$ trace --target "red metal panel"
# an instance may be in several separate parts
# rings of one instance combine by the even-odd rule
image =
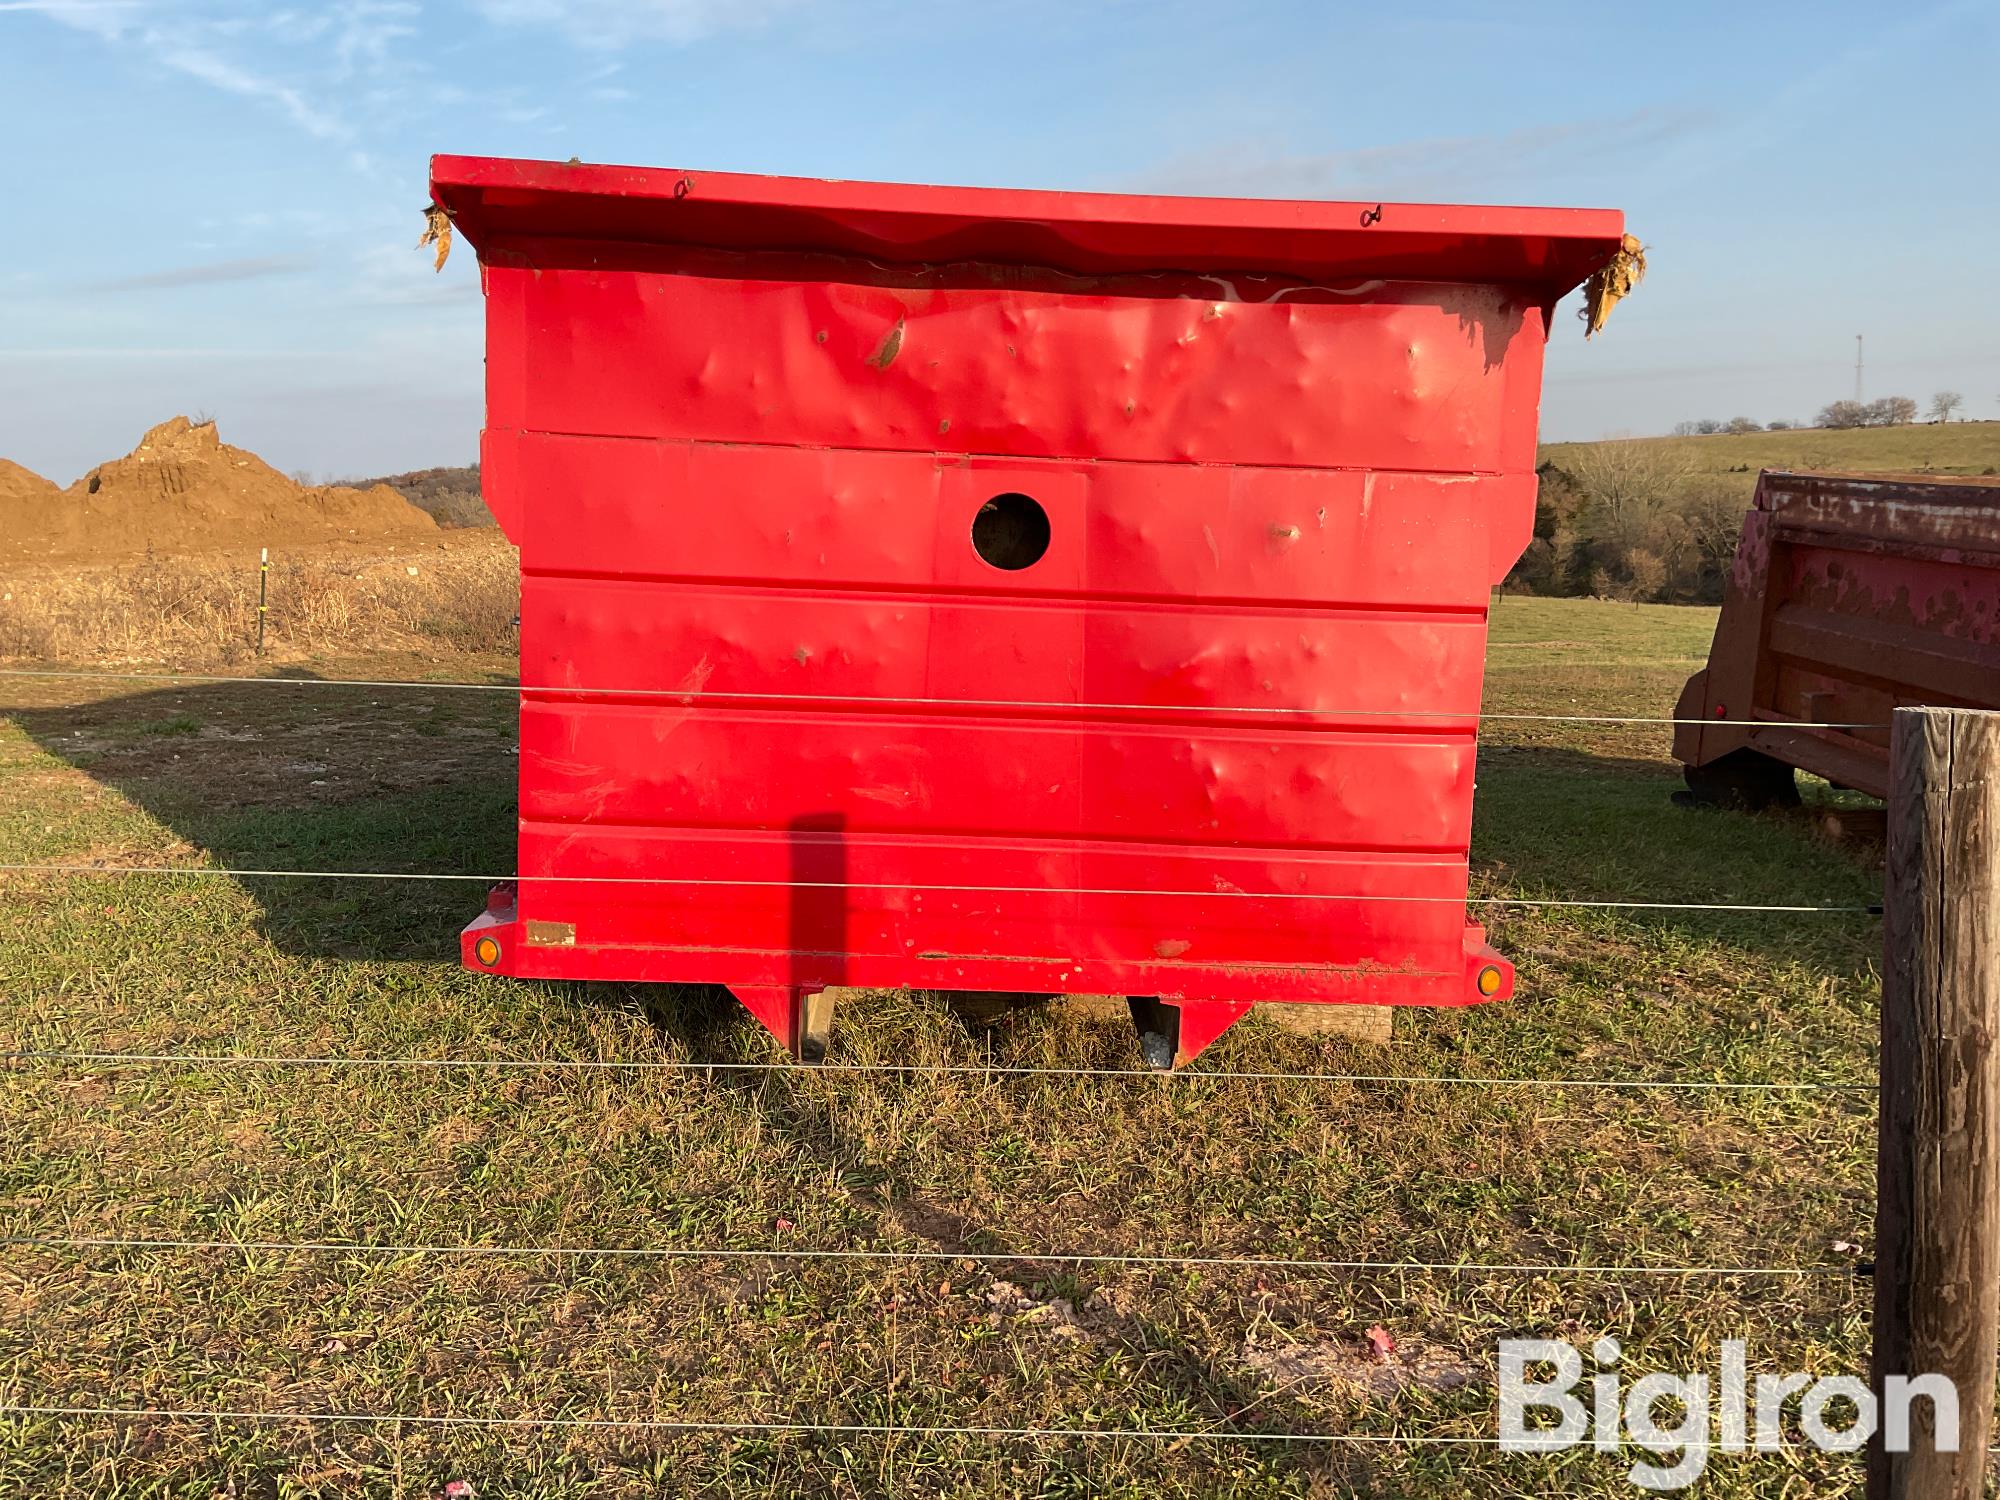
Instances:
[[[919,278],[848,267],[870,281],[812,279],[824,266],[741,255],[635,257],[612,246],[571,266],[531,243],[488,267],[489,295],[519,307],[522,360],[498,359],[491,368],[489,425],[563,433],[997,455],[1455,472],[1522,470],[1532,449],[1535,403],[1514,388],[1538,389],[1544,315],[1529,295],[1492,288],[1364,280],[1341,288],[1241,288],[1217,276],[1123,283],[1111,294],[1014,285],[999,293],[976,271],[931,272]]]
[[[526,573],[726,580],[913,591],[955,588],[985,596],[1147,600],[1175,608],[1241,601],[1459,611],[1483,620],[1488,593],[1525,545],[1522,516],[1532,525],[1534,475],[1479,476],[1201,465],[1010,461],[936,454],[580,439],[492,430],[487,437],[485,478],[524,513],[515,533]],[[1054,521],[1049,552],[1032,570],[1010,576],[984,564],[966,543],[973,515],[989,497],[1012,489],[1035,495]]]
[[[734,584],[680,583],[536,574],[523,579],[524,681],[554,690],[578,682],[642,693],[700,694],[710,705],[856,709],[875,705],[897,714],[1171,721],[1239,731],[1314,726],[1470,738],[1476,721],[1462,686],[1479,681],[1485,630],[1477,615],[1443,612],[1331,611],[1239,604],[1172,612],[1149,603],[1036,601]]]
[[[1470,734],[1452,743],[1427,743],[1411,735],[1151,725],[1115,728],[1071,721],[1047,724],[965,716],[743,711],[727,706],[529,702],[521,713],[521,755],[539,774],[521,789],[524,819],[682,827],[760,827],[781,824],[802,807],[839,817],[855,831],[1036,837],[1070,830],[1083,839],[1172,835],[1176,842],[1382,849],[1463,850],[1468,836],[1473,753]]]
[[[521,882],[521,908],[576,929],[578,948],[543,955],[542,962],[571,966],[608,952],[627,962],[649,947],[672,956],[648,973],[621,976],[749,982],[1149,993],[1178,997],[1462,1004],[1472,1001],[1462,953],[1464,873],[1463,857],[1284,850],[1163,849],[1135,844],[981,837],[946,840],[854,834],[823,818],[819,826],[701,832],[601,825],[580,837],[576,826],[523,821],[523,866],[564,880]],[[663,873],[691,882],[685,885],[591,884]],[[1262,899],[1233,893],[1275,890],[1324,894],[1328,899]],[[735,885],[701,885],[719,870]],[[1032,971],[1038,982],[995,983]]]
[[[1534,426],[1547,305],[1618,246],[1616,215],[1394,206],[1379,227],[1345,208],[815,184],[444,159],[433,188],[482,252],[490,308],[486,485],[523,558],[520,883],[465,935],[469,962],[517,974],[725,982],[793,1045],[806,1045],[800,993],[838,984],[1129,993],[1180,1005],[1179,1055],[1189,1056],[1256,1000],[1461,1004],[1508,994],[1512,976],[1463,911],[1487,589],[1513,562],[1532,522]],[[974,518],[1003,495],[1030,496],[1047,546],[1018,570],[997,567],[973,545]]]

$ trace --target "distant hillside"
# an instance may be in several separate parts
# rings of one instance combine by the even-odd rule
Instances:
[[[1742,474],[1741,487],[1747,496],[1759,469],[1818,469],[1979,475],[2000,473],[2000,422],[1985,421],[1846,429],[1802,429],[1744,434],[1626,439],[1597,443],[1544,444],[1539,459],[1568,471],[1583,451],[1629,443],[1673,454],[1697,474]]]
[[[474,466],[438,467],[353,482],[361,486],[380,484],[395,489],[413,504],[430,514],[440,525],[458,528],[494,526],[496,521],[481,499],[479,468]]]
[[[1847,429],[1808,429],[1744,434],[1626,439],[1545,445],[1540,451],[1540,482],[1534,540],[1507,580],[1507,588],[1543,594],[1590,595],[1649,602],[1714,602],[1719,601],[1757,475],[1763,468],[1952,475],[2000,475],[2000,421]]]

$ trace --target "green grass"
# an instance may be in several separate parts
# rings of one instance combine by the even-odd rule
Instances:
[[[1946,475],[1990,475],[2000,472],[2000,422],[1981,421],[1838,430],[1811,429],[1731,435],[1639,439],[1650,446],[1667,446],[1689,458],[1696,472],[1741,476],[1746,493],[1759,469],[1819,469],[1870,472],[1933,472]],[[1563,466],[1566,459],[1589,444],[1561,443],[1542,446],[1539,458]]]
[[[1238,1071],[1847,1083],[1853,1092],[1715,1093],[1441,1084],[922,1074],[13,1065],[0,1099],[0,1229],[12,1235],[567,1246],[885,1247],[1010,1255],[1070,1251],[1569,1264],[1808,1266],[1847,1261],[1871,1221],[1876,924],[1862,917],[1515,909],[1491,924],[1521,973],[1512,1004],[1405,1015],[1388,1049],[1241,1025],[1201,1065]],[[0,1259],[0,1399],[8,1403],[861,1424],[1490,1436],[1495,1342],[1505,1336],[1620,1337],[1628,1372],[1714,1368],[1721,1339],[1747,1336],[1757,1369],[1866,1370],[1865,1279],[1072,1267],[1044,1263],[739,1261],[14,1248]],[[762,1032],[703,992],[495,981],[456,968],[451,937],[479,899],[470,887],[0,875],[0,1041],[14,1048],[563,1060],[771,1060]],[[356,1427],[71,1417],[0,1424],[0,1494],[428,1496],[460,1477],[486,1496],[820,1493],[1107,1495],[1630,1495],[1622,1458],[1506,1456],[1476,1447],[1090,1440]],[[74,685],[12,685],[0,742],[0,860],[289,862],[359,868],[506,869],[511,856],[511,701],[336,689],[186,689],[65,703]],[[1879,883],[1868,857],[1818,842],[1806,821],[1683,812],[1663,727],[1497,723],[1483,746],[1474,858],[1482,892],[1662,900],[1867,902]],[[1662,713],[1705,652],[1713,611],[1510,597],[1496,611],[1488,701],[1499,712]],[[1053,1008],[971,1029],[931,995],[889,994],[835,1018],[845,1061],[1132,1067],[1129,1033]],[[1303,1347],[1351,1365],[1371,1324],[1472,1382],[1396,1393],[1263,1374],[1272,1348]],[[1712,1460],[1705,1495],[1858,1494],[1856,1463],[1809,1454]],[[995,1310],[997,1281],[1073,1307],[1075,1321]]]

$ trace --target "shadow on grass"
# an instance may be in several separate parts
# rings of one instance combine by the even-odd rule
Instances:
[[[208,684],[105,698],[83,704],[9,709],[8,716],[44,750],[82,769],[200,851],[208,864],[247,869],[503,875],[514,868],[516,791],[513,699],[500,693],[468,705],[447,694]],[[484,880],[336,879],[252,876],[241,880],[263,909],[262,933],[288,954],[375,960],[455,960],[457,931],[484,907]],[[99,847],[92,862],[120,864],[117,852]]]
[[[778,1074],[718,1069],[705,1083],[714,1093],[750,1101],[773,1143],[813,1163],[812,1178],[840,1183],[852,1203],[879,1213],[885,1223],[926,1250],[997,1257],[982,1263],[981,1274],[993,1281],[1011,1281],[1040,1301],[1061,1297],[1080,1310],[1095,1287],[1089,1269],[1040,1258],[998,1224],[928,1199],[897,1161],[894,1144],[875,1151],[844,1124],[836,1093],[814,1086],[811,1069]],[[1319,1453],[1280,1440],[1279,1434],[1322,1430],[1324,1419],[1271,1397],[1273,1392],[1187,1333],[1151,1319],[1123,1316],[1099,1332],[1145,1362],[1169,1401],[1205,1414],[1198,1424],[1273,1436],[1260,1457],[1276,1471],[1321,1477],[1343,1473],[1346,1455]],[[746,1018],[728,991],[715,986],[603,986],[637,1005],[656,1032],[683,1055],[722,1057],[735,1054],[731,1029]]]
[[[513,869],[515,796],[511,698],[465,713],[446,734],[410,728],[414,692],[378,704],[359,692],[218,686],[146,692],[81,706],[22,709],[9,715],[41,746],[124,796],[220,865],[256,868],[502,874]],[[1674,769],[1656,762],[1511,746],[1483,769],[1475,822],[1474,859],[1490,888],[1575,899],[1861,904],[1875,898],[1874,879],[1855,860],[1816,839],[1803,819],[1757,818],[1676,808]],[[256,879],[244,882],[261,906],[263,933],[284,952],[314,957],[453,962],[458,928],[481,908],[480,882]],[[758,1108],[776,1136],[844,1181],[876,1185],[883,1211],[911,1235],[942,1250],[1014,1255],[1023,1250],[999,1228],[921,1200],[901,1179],[894,1159],[855,1140],[823,1092],[720,1071],[711,1087],[758,1093]],[[1174,1329],[1139,1323],[1120,1335],[1147,1354],[1170,1387],[1219,1424],[1255,1405],[1249,1424],[1288,1428],[1300,1416]],[[1867,919],[1659,912],[1630,914],[1629,921],[1769,953],[1848,969],[1865,949],[1850,930]],[[749,1023],[728,995],[708,987],[654,986],[640,999],[649,1019],[680,1057],[739,1057]],[[1075,1298],[1078,1278],[1027,1256],[991,1270]],[[1339,1474],[1335,1459],[1271,1450],[1266,1462],[1301,1473]],[[615,997],[568,985],[579,1003],[613,1003]],[[624,1005],[631,989],[610,986]]]
[[[15,709],[9,715],[44,749],[89,772],[220,864],[241,868],[505,875],[514,868],[516,788],[513,699],[507,694],[468,695],[214,684],[140,692],[80,704]],[[1671,763],[1564,748],[1500,745],[1482,751],[1472,856],[1487,889],[1580,900],[1739,903],[1749,905],[1867,904],[1879,899],[1879,878],[1864,860],[1818,836],[1805,814],[1752,816],[1674,806],[1679,777]],[[252,878],[244,881],[264,910],[264,933],[287,953],[360,959],[451,961],[458,931],[484,905],[484,881]],[[1800,922],[1815,923],[1831,942],[1807,944],[1845,969],[1853,959],[1852,918],[1697,912],[1631,913],[1631,920],[1798,959]]]
[[[444,781],[410,784],[406,764],[379,775],[376,757],[419,755],[427,740],[406,738],[398,723],[404,699],[385,705],[384,723],[363,722],[362,704],[311,709],[279,689],[220,687],[134,695],[82,707],[23,710],[12,715],[42,748],[88,772],[201,852],[183,859],[240,868],[506,873],[514,859],[514,760],[503,753]],[[248,878],[264,936],[287,955],[378,961],[455,962],[457,931],[484,903],[481,883]],[[1037,1248],[1010,1232],[1004,1222],[928,1202],[887,1150],[872,1146],[843,1123],[836,1096],[803,1080],[719,1069],[702,1087],[749,1099],[765,1124],[771,1152],[794,1154],[817,1165],[813,1175],[874,1192],[885,1216],[922,1246],[1006,1255]],[[1273,1432],[1317,1420],[1277,1399],[1189,1330],[1136,1318],[1103,1336],[1136,1352],[1154,1371],[1147,1400],[1181,1401],[1213,1423]],[[708,986],[563,984],[559,1003],[584,1009],[640,1006],[669,1056],[726,1059],[761,1055],[756,1025],[726,991]],[[989,1264],[987,1274],[1081,1306],[1088,1289],[1073,1271],[1026,1258]],[[1275,1442],[1253,1449],[1277,1473],[1327,1475],[1324,1459]],[[357,735],[351,745],[292,743],[292,725],[306,714],[328,715],[327,736]],[[159,899],[170,902],[180,882],[160,882]]]

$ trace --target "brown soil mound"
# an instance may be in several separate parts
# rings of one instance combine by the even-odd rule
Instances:
[[[437,523],[395,491],[379,484],[366,489],[302,486],[247,451],[221,442],[213,421],[196,424],[178,416],[150,430],[129,456],[100,465],[66,490],[14,490],[11,474],[33,476],[10,465],[0,473],[0,550],[15,559],[90,558],[147,552],[192,552],[228,547],[286,546],[361,538],[436,535]]]
[[[31,471],[6,459],[0,459],[0,526],[9,523],[18,511],[34,503],[53,501],[60,492],[54,483]]]

